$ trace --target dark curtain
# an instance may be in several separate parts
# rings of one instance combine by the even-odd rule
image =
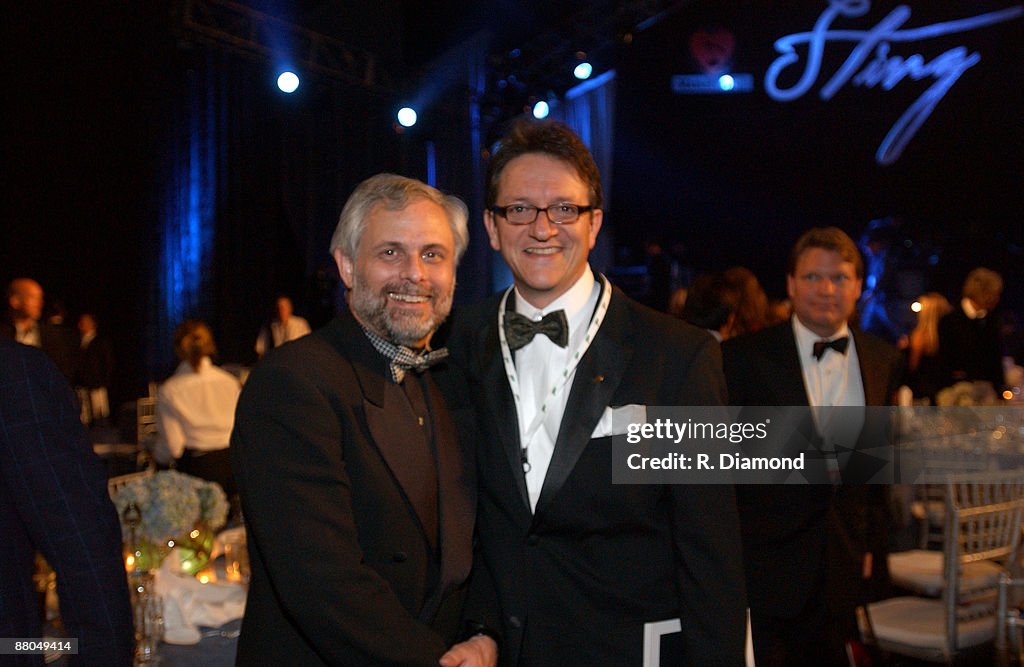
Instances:
[[[254,359],[253,344],[260,325],[268,318],[275,294],[284,293],[292,296],[298,314],[307,316],[315,327],[330,318],[335,300],[336,272],[326,249],[343,202],[357,182],[375,172],[396,168],[398,153],[382,96],[371,91],[324,80],[307,79],[295,94],[287,96],[275,89],[270,66],[214,47],[196,47],[181,54],[181,92],[173,110],[168,112],[167,143],[155,258],[147,357],[150,375],[159,378],[173,366],[171,340],[175,326],[185,317],[202,317],[214,327],[222,362],[249,362]]]

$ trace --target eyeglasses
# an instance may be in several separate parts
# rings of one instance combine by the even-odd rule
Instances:
[[[575,223],[582,214],[592,211],[596,207],[562,203],[564,204],[556,204],[543,208],[519,204],[504,206],[497,206],[489,208],[492,213],[504,217],[511,225],[527,225],[535,222],[540,212],[544,212],[551,223],[559,225]]]

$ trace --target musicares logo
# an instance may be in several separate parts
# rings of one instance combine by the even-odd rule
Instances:
[[[791,34],[778,39],[774,45],[779,57],[771,64],[765,76],[765,90],[775,101],[788,102],[802,97],[818,79],[826,47],[837,42],[853,43],[851,53],[818,93],[827,102],[848,83],[867,88],[880,87],[888,92],[907,79],[916,81],[931,77],[935,81],[899,118],[882,141],[875,155],[878,164],[886,165],[894,163],[940,101],[964,73],[981,60],[981,55],[963,46],[953,47],[928,62],[919,52],[906,57],[893,54],[893,44],[919,42],[938,36],[962,33],[1014,19],[1024,14],[1024,6],[1018,5],[1002,10],[915,28],[900,29],[910,18],[911,8],[899,4],[871,30],[853,30],[831,29],[838,17],[855,18],[868,14],[871,6],[870,0],[830,0],[828,8],[822,12],[811,31]],[[778,86],[779,75],[792,66],[800,64],[801,56],[796,53],[795,46],[807,45],[806,63],[798,81],[791,87],[783,89]]]

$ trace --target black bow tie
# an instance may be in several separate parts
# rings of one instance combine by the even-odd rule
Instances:
[[[417,373],[421,373],[431,366],[445,359],[450,354],[446,348],[440,348],[432,351],[416,354],[407,348],[399,346],[398,351],[390,364],[393,378],[396,383],[401,383],[406,373],[411,370]]]
[[[527,345],[537,333],[544,334],[560,347],[566,347],[568,340],[568,324],[564,310],[557,310],[546,315],[539,321],[533,321],[521,314],[514,312],[507,312],[504,321],[505,334],[510,350],[514,351]]]
[[[820,361],[826,350],[830,348],[841,354],[845,354],[849,343],[849,337],[845,336],[829,341],[822,340],[814,342],[813,347],[813,355],[815,359]]]

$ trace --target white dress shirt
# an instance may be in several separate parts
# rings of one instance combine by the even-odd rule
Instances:
[[[525,479],[532,509],[536,507],[552,456],[575,373],[575,366],[563,382],[563,375],[576,351],[584,341],[600,292],[600,284],[596,281],[592,271],[588,265],[583,275],[563,294],[543,309],[538,309],[529,304],[516,289],[515,311],[537,322],[551,312],[564,309],[569,326],[568,345],[564,348],[558,346],[545,335],[538,334],[525,346],[515,352],[515,365],[519,383],[520,399],[517,405],[521,446],[525,448],[529,464]],[[543,407],[545,418],[530,436],[528,430]]]
[[[156,408],[158,435],[154,450],[156,460],[165,465],[181,457],[185,450],[212,451],[228,448],[235,410],[241,388],[238,378],[213,365],[209,357],[203,357],[196,372],[187,362],[181,362],[173,375],[158,389]]]
[[[22,344],[38,348],[42,347],[41,335],[38,322],[33,321],[27,328],[19,329],[15,324],[15,340]]]
[[[272,321],[269,326],[261,331],[255,345],[255,351],[261,357],[271,349],[310,333],[311,329],[306,319],[293,315],[284,323],[277,320]]]
[[[846,323],[831,336],[824,338],[806,328],[795,315],[792,320],[808,401],[813,408],[812,412],[826,451],[834,451],[837,446],[853,449],[863,426],[864,416],[862,411],[845,410],[833,411],[824,409],[834,407],[865,406],[865,396],[855,342]],[[826,349],[820,360],[815,359],[813,353],[814,342],[823,340],[830,341],[845,336],[850,337],[845,355],[832,349]]]
[[[806,328],[795,315],[792,320],[809,405],[817,407],[848,406],[865,406],[864,390],[855,342],[845,322],[832,336],[824,338]],[[818,341],[831,341],[846,336],[850,338],[845,355],[832,349],[827,349],[819,361],[813,357],[814,343]]]

